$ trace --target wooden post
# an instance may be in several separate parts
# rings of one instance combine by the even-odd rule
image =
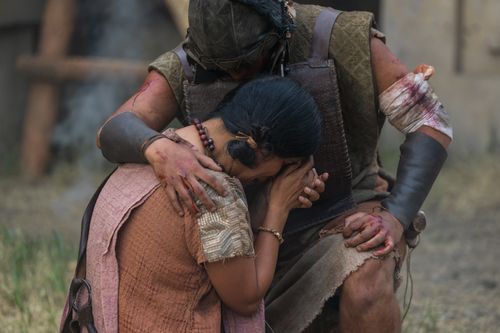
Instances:
[[[17,60],[17,69],[21,72],[35,79],[49,81],[55,83],[67,81],[79,81],[103,80],[138,81],[144,80],[147,75],[147,63],[140,61],[135,61],[120,59],[116,59],[93,57],[68,57],[59,59],[47,58],[32,56],[20,56]]]
[[[181,36],[185,36],[188,26],[188,14],[189,0],[164,0],[166,6],[173,19],[176,26]]]
[[[24,127],[24,134],[22,146],[22,164],[25,175],[31,177],[40,177],[46,169],[50,156],[50,143],[59,105],[59,88],[52,83],[42,80],[33,83],[30,91]],[[39,42],[39,55],[46,58],[57,59],[64,58],[67,52],[74,26],[75,13],[76,7],[75,0],[47,0],[42,23],[41,35]]]

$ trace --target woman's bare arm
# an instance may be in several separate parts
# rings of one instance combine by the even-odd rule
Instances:
[[[222,261],[205,264],[211,282],[224,303],[237,312],[244,315],[249,315],[256,311],[258,306],[268,290],[271,284],[274,275],[280,243],[276,236],[269,232],[260,231],[255,242],[255,258],[236,257]],[[306,163],[287,167],[273,182],[269,196],[269,205],[262,225],[269,229],[282,233],[289,211],[294,208],[302,207],[303,205],[298,199],[305,186],[313,184],[318,178],[316,174],[312,169],[313,165],[312,159]]]
[[[255,258],[237,257],[222,261],[206,264],[206,268],[211,282],[224,303],[233,310],[243,315],[250,315],[255,312],[270,286],[274,275],[276,265],[279,246],[279,242],[273,234],[266,232],[260,232],[257,237],[255,244]],[[268,210],[263,224],[280,232],[289,213],[277,210]]]

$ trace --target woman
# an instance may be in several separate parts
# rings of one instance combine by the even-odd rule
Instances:
[[[194,124],[176,131],[168,130],[164,134],[170,139],[192,145],[217,161],[224,171],[211,173],[226,186],[227,196],[220,196],[208,186],[203,187],[217,207],[209,212],[199,201],[196,215],[186,212],[181,218],[170,203],[164,190],[149,166],[139,165],[123,165],[108,180],[97,201],[92,218],[87,250],[87,277],[93,289],[93,313],[98,332],[217,332],[221,330],[221,301],[227,308],[247,317],[257,311],[272,281],[284,224],[291,209],[308,206],[310,202],[301,195],[305,187],[327,176],[318,177],[312,168],[310,156],[318,145],[320,137],[320,117],[312,97],[294,82],[281,78],[263,78],[244,84],[229,95],[209,120],[202,122],[194,120]],[[271,179],[271,184],[266,194],[267,207],[262,219],[250,222],[247,204],[242,186]],[[192,188],[192,192],[197,193],[200,189]]]

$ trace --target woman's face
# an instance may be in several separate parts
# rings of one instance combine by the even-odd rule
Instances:
[[[245,167],[236,177],[241,181],[243,185],[247,185],[264,182],[269,179],[275,176],[285,167],[295,163],[299,163],[304,159],[298,158],[282,158],[272,155],[273,156],[264,157],[260,154],[258,154],[256,165],[254,168]]]

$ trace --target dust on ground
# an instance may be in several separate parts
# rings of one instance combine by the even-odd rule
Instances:
[[[405,332],[498,332],[500,325],[500,267],[497,257],[500,253],[500,223],[497,216],[500,212],[500,156],[483,156],[466,159],[451,159],[442,172],[425,206],[428,219],[428,225],[420,244],[411,257],[411,268],[414,284],[412,307],[405,321]],[[102,170],[84,176],[76,173],[70,166],[59,168],[46,178],[36,183],[19,179],[0,179],[0,225],[22,229],[31,234],[43,237],[56,230],[71,242],[77,242],[80,218],[87,201],[105,174]],[[402,299],[405,284],[398,290]]]
[[[478,157],[472,156],[468,159],[450,160],[437,181],[425,207],[428,218],[428,227],[424,233],[421,243],[412,255],[411,271],[414,279],[414,293],[413,304],[406,324],[407,332],[500,332],[500,266],[498,257],[500,253],[500,222],[498,217],[500,213],[500,156],[488,156]]]

